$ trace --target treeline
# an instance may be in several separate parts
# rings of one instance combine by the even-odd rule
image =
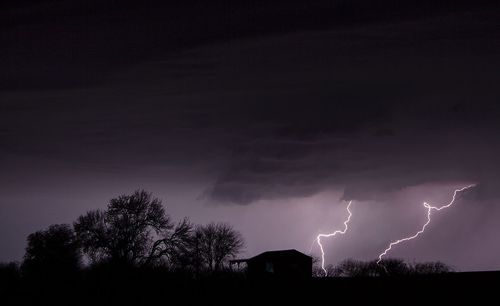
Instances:
[[[106,209],[90,211],[80,217],[72,224],[57,224],[31,234],[27,238],[27,244],[25,256],[19,268],[21,275],[26,277],[61,276],[74,274],[82,269],[103,266],[110,266],[120,268],[156,268],[176,272],[180,271],[194,275],[222,271],[227,268],[227,261],[238,254],[244,246],[244,241],[240,233],[233,229],[231,225],[224,223],[212,223],[205,225],[195,225],[186,218],[176,223],[166,212],[160,200],[143,190],[139,190],[130,195],[124,195],[111,199]],[[15,263],[4,267],[15,272]]]
[[[313,269],[313,275],[317,277],[322,277],[326,276],[333,277],[373,277],[396,276],[426,275],[448,273],[453,271],[453,268],[439,261],[434,262],[412,263],[408,263],[401,259],[385,259],[378,263],[376,260],[370,261],[363,261],[351,259],[347,259],[335,266],[329,265],[325,267],[326,273],[321,267],[316,264]]]

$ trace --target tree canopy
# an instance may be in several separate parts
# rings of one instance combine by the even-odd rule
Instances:
[[[175,224],[165,210],[160,200],[143,190],[139,190],[130,195],[122,195],[109,201],[106,211],[96,210],[90,211],[78,218],[74,225],[74,229],[82,251],[94,263],[107,262],[137,266],[161,264],[167,263],[171,268],[193,268],[197,271],[204,270],[217,271],[221,269],[228,258],[233,257],[242,249],[244,242],[241,234],[225,223],[211,223],[207,225],[194,227],[192,223],[186,218]]]
[[[170,252],[188,245],[189,241],[187,236],[191,230],[192,226],[186,219],[176,226],[166,212],[160,200],[143,190],[139,190],[130,195],[124,195],[111,199],[105,211],[96,210],[88,212],[84,215],[79,217],[74,224],[77,239],[81,243],[82,251],[94,262],[108,261],[118,263],[134,265],[149,264]]]

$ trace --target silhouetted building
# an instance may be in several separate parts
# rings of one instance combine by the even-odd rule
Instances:
[[[230,262],[232,266],[236,265],[239,267],[242,263],[247,265],[247,272],[250,277],[266,277],[270,276],[274,277],[295,278],[309,278],[312,274],[312,257],[304,254],[296,250],[292,249],[288,250],[268,251],[248,259],[243,259],[231,260]]]

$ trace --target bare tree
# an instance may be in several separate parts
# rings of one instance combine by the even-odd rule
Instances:
[[[131,195],[123,195],[110,200],[106,211],[90,211],[86,215],[80,216],[74,224],[75,232],[84,252],[93,262],[106,261],[134,265],[150,264],[180,248],[182,243],[188,244],[187,238],[192,228],[189,222],[185,220],[175,226],[167,214],[159,199],[153,197],[143,189],[135,192]]]
[[[210,224],[196,228],[193,238],[193,245],[192,249],[194,264],[197,265],[197,270],[202,265],[211,271],[217,271],[221,270],[228,259],[237,255],[244,246],[244,241],[240,233],[233,229],[233,227],[225,223],[210,223]]]
[[[189,254],[193,239],[193,226],[186,217],[177,224],[172,230],[164,232],[161,238],[157,240],[153,243],[149,253],[144,263],[145,264],[150,264],[163,257],[169,262],[171,266],[178,268],[184,268],[189,265],[188,254]]]
[[[108,241],[110,234],[109,226],[106,222],[104,213],[98,210],[97,210],[87,212],[87,214],[80,216],[74,224],[74,228],[77,239],[83,252],[88,255],[91,261],[95,263],[106,259],[112,255],[111,247]]]

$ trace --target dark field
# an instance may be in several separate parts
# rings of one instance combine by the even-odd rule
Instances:
[[[1,286],[2,305],[28,304],[32,305],[47,304],[84,305],[105,304],[164,305],[178,303],[229,304],[265,304],[270,302],[281,304],[302,301],[310,305],[318,303],[325,304],[336,304],[342,302],[357,303],[367,303],[410,304],[440,301],[446,303],[457,300],[478,302],[491,300],[493,304],[500,279],[500,272],[481,272],[451,273],[436,275],[400,277],[348,278],[313,278],[306,280],[264,279],[249,279],[242,273],[232,273],[207,276],[195,280],[186,276],[159,271],[112,271],[108,269],[94,269],[65,279],[56,279],[49,277],[26,280],[17,279],[4,273]]]

